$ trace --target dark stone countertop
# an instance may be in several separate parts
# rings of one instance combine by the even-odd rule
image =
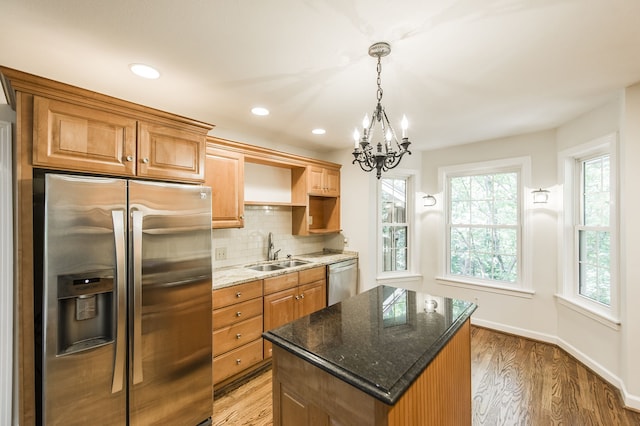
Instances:
[[[404,289],[386,286],[380,286],[265,333],[264,338],[387,404],[393,405],[423,371],[476,309],[478,305],[461,300],[431,296]],[[434,312],[426,312],[426,299],[434,299],[438,304]]]

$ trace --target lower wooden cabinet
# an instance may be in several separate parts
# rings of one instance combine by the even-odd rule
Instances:
[[[263,341],[262,332],[277,327],[326,307],[327,303],[326,266],[320,266],[299,271],[214,290],[212,294],[212,304],[213,384],[223,386],[234,380],[233,376],[242,377],[243,371],[251,372],[253,367],[258,368],[261,363],[271,357],[272,347],[270,342]]]
[[[215,385],[263,361],[263,345],[262,341],[263,319],[262,279],[251,282],[221,289],[214,290],[212,295],[213,299],[212,327],[213,361],[213,384]]]
[[[327,306],[326,275],[326,267],[322,266],[271,278],[264,279],[264,331],[270,330],[312,313]],[[264,358],[266,359],[272,356],[272,344],[264,340]]]

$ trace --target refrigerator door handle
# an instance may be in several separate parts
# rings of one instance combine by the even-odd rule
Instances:
[[[115,210],[112,213],[112,217],[115,247],[116,265],[116,294],[117,298],[116,313],[116,331],[115,354],[114,367],[112,385],[112,393],[117,393],[123,389],[126,352],[126,271],[125,267],[126,263],[125,255],[126,251],[125,239],[124,212]]]
[[[142,304],[142,226],[143,212],[137,210],[132,212],[132,240],[133,262],[133,287],[134,291],[133,300],[133,360],[133,384],[137,384],[143,382],[142,359],[142,346],[141,342],[142,334],[141,330]]]

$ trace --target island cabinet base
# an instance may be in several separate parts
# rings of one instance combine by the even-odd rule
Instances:
[[[300,358],[277,345],[273,345],[273,426],[324,425],[378,425],[382,426],[431,425],[471,425],[471,379],[470,324],[468,318],[463,325],[394,405],[389,405]]]

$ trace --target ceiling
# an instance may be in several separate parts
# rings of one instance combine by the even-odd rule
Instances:
[[[424,150],[552,128],[608,101],[623,88],[640,80],[640,1],[630,0],[229,0],[1,0],[0,65],[6,66],[217,125],[211,134],[251,143],[260,139],[320,152],[351,147],[353,130],[376,105],[376,60],[366,53],[373,42],[386,41],[393,47],[390,55],[382,59],[383,104],[398,133],[403,113],[409,118],[409,133],[413,150]],[[128,64],[141,62],[159,68],[161,78],[147,81],[131,74]],[[250,109],[257,104],[268,108],[272,113],[264,118],[251,115]],[[327,129],[323,136],[310,134],[315,127]]]

